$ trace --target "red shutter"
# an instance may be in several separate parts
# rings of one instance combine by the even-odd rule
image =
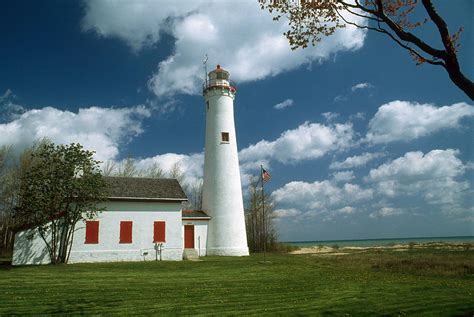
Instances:
[[[132,243],[132,226],[133,222],[131,221],[121,221],[120,224],[120,243]]]
[[[99,221],[86,221],[86,230],[85,243],[88,244],[98,244],[99,242]]]
[[[165,222],[163,221],[155,221],[154,224],[154,242],[165,242]]]

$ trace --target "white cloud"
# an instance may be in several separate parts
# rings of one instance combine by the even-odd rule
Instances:
[[[107,108],[93,107],[80,109],[77,113],[61,110],[51,107],[29,110],[20,115],[13,121],[0,125],[0,145],[11,144],[19,150],[30,145],[36,140],[46,137],[56,143],[68,144],[74,142],[78,142],[88,149],[96,151],[95,159],[104,160],[112,160],[119,154],[119,145],[126,143],[133,137],[142,133],[141,119],[151,116],[150,112],[143,105],[130,108]]]
[[[339,113],[329,112],[325,112],[321,114],[323,115],[322,116],[329,122],[333,121],[335,119],[340,115]]]
[[[288,208],[290,209],[278,209],[273,212],[273,216],[277,218],[281,218],[296,217],[300,215],[301,213],[300,211],[292,208]]]
[[[151,46],[160,40],[160,35],[164,32],[170,32],[171,24],[167,19],[174,19],[186,16],[186,14],[195,10],[206,1],[158,1],[152,0],[130,1],[98,1],[84,0],[86,13],[82,21],[82,27],[84,31],[94,31],[100,36],[118,38],[123,40],[134,50],[138,52],[142,47]]]
[[[372,218],[387,217],[392,216],[399,215],[403,213],[400,208],[386,207],[382,207],[382,208],[376,211],[371,213],[369,216]]]
[[[364,166],[370,161],[385,156],[385,154],[380,152],[370,153],[366,153],[368,152],[358,155],[346,158],[344,161],[333,162],[329,167],[331,169],[346,169]]]
[[[351,206],[345,206],[345,207],[338,209],[337,212],[344,214],[354,214],[352,213],[356,212],[356,208],[355,208]]]
[[[137,168],[141,170],[145,170],[151,167],[155,162],[163,171],[167,172],[171,171],[174,165],[177,164],[181,170],[184,176],[184,182],[188,184],[193,184],[203,179],[203,175],[204,153],[195,153],[187,155],[184,154],[168,153],[165,154],[157,155],[153,157],[147,158],[138,159],[136,162]]]
[[[369,123],[369,128],[367,133],[366,140],[371,143],[383,143],[402,140],[407,141],[434,133],[442,129],[459,127],[459,123],[462,118],[474,116],[474,107],[464,103],[458,103],[450,106],[436,107],[430,104],[421,104],[398,100],[387,103],[381,106]]]
[[[351,91],[354,92],[357,90],[372,88],[373,86],[373,85],[367,82],[362,82],[364,83],[359,83],[351,87]]]
[[[327,180],[310,183],[301,181],[293,181],[276,190],[272,193],[272,197],[277,205],[286,210],[293,209],[308,217],[312,217],[324,213],[338,212],[347,214],[356,210],[347,207],[352,204],[370,200],[373,196],[373,190],[369,189],[363,189],[358,185],[347,183],[343,185],[339,186]]]
[[[359,214],[365,211],[367,216],[374,218],[390,217],[405,214],[419,214],[442,213],[454,216],[465,216],[469,215],[471,197],[472,193],[469,183],[461,179],[468,168],[458,157],[460,151],[449,149],[445,150],[434,150],[425,154],[421,152],[408,152],[403,156],[372,169],[365,179],[365,184],[349,183],[354,181],[353,171],[336,172],[331,179],[312,182],[296,181],[290,182],[273,192],[272,196],[276,205],[283,215],[290,214],[297,220],[301,220],[318,217],[324,220],[334,220],[338,217],[346,217],[357,212]]]
[[[286,108],[292,106],[294,103],[295,102],[291,99],[287,99],[282,102],[275,105],[274,106],[273,108],[278,110]]]
[[[23,106],[18,104],[15,102],[16,96],[11,89],[7,89],[4,94],[0,96],[0,123],[10,121],[17,118],[27,110]]]
[[[345,95],[337,95],[333,100],[334,103],[345,101],[349,100],[347,99],[349,98]]]
[[[8,88],[3,95],[0,96],[0,103],[2,102],[8,98],[12,96],[14,96],[12,90]]]
[[[353,171],[344,171],[335,173],[334,172],[333,179],[336,183],[341,182],[346,182],[350,181],[355,178]]]
[[[262,79],[315,62],[321,62],[337,52],[356,50],[363,46],[366,31],[350,26],[336,31],[334,35],[325,38],[315,47],[292,51],[283,33],[288,27],[285,20],[277,22],[272,20],[272,16],[266,11],[261,10],[257,1],[252,0],[240,1],[172,1],[168,0],[104,1],[85,0],[85,16],[82,22],[84,31],[95,31],[99,36],[123,39],[135,51],[159,42],[161,34],[167,33],[175,37],[175,46],[172,55],[158,65],[158,69],[149,82],[150,89],[160,96],[178,93],[193,94],[199,93],[203,70],[201,60],[207,52],[209,59],[209,65],[221,64],[230,71],[233,79],[242,82]],[[357,23],[365,23],[360,19]]]
[[[331,151],[343,150],[349,148],[353,143],[354,132],[351,123],[327,125],[306,122],[295,129],[283,132],[278,139],[271,141],[263,140],[240,151],[239,157],[245,169],[247,166],[247,162],[255,166],[262,164],[268,165],[269,160],[273,159],[285,164],[289,164],[304,160],[315,159],[321,157]]]
[[[448,177],[452,178],[461,175],[464,171],[464,166],[461,160],[457,158],[459,151],[451,149],[445,150],[433,150],[426,154],[419,151],[413,152],[407,152],[404,156],[387,163],[383,164],[369,172],[368,180],[373,181],[383,181],[388,180],[405,181],[414,181],[427,179],[442,178]]]
[[[365,113],[361,112],[357,112],[357,113],[350,116],[350,120],[358,119],[359,120],[364,120],[365,118]]]
[[[425,203],[438,206],[446,213],[456,213],[463,209],[462,205],[470,187],[467,181],[456,180],[465,173],[466,167],[458,157],[460,151],[451,149],[445,150],[433,150],[425,154],[421,152],[409,152],[404,155],[390,162],[381,165],[377,168],[371,170],[365,180],[374,183],[377,192],[386,197],[392,198],[406,196],[423,199]]]

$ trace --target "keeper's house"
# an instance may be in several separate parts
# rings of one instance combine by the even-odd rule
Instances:
[[[105,204],[106,210],[102,212],[94,219],[77,223],[70,255],[69,263],[135,261],[154,260],[160,257],[159,245],[162,245],[161,256],[162,260],[183,260],[183,253],[193,252],[202,256],[206,254],[207,227],[210,217],[202,211],[182,211],[182,203],[188,200],[177,179],[162,179],[115,177],[104,177],[107,183],[108,195],[108,200]],[[35,227],[16,232],[12,265],[45,264],[51,262],[45,244],[39,235]]]

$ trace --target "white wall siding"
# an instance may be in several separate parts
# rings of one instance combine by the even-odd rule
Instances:
[[[30,229],[15,233],[12,261],[12,265],[32,265],[47,264],[51,263],[50,257],[45,244],[43,240],[39,234],[37,229]]]
[[[182,224],[183,249],[184,247],[184,225],[194,225],[194,249],[197,251],[199,256],[206,256],[206,249],[207,233],[209,220],[189,220],[183,219]]]
[[[81,221],[77,223],[69,263],[104,262],[156,260],[153,239],[155,221],[166,221],[166,239],[162,254],[162,260],[182,260],[183,240],[181,214],[181,204],[177,203],[113,201],[106,203],[107,210],[99,214],[95,220],[99,221],[99,244],[85,244],[85,222]],[[13,265],[34,264],[45,264],[50,262],[44,243],[37,233],[30,242],[27,237],[30,230],[17,233],[15,237],[15,244],[13,258]],[[119,243],[120,235],[120,221],[132,221],[132,243],[123,244]],[[144,256],[144,252],[149,254]]]

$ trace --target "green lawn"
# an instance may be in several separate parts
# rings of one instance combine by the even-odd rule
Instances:
[[[398,316],[411,315],[443,316],[462,315],[474,312],[474,251],[455,251],[428,249],[402,252],[388,251],[357,252],[348,255],[328,256],[274,254],[266,256],[272,264],[260,265],[261,255],[239,258],[206,257],[200,262],[156,262],[64,265],[55,266],[0,268],[0,315],[19,314],[148,314],[155,313],[179,315],[184,314],[275,315]]]

